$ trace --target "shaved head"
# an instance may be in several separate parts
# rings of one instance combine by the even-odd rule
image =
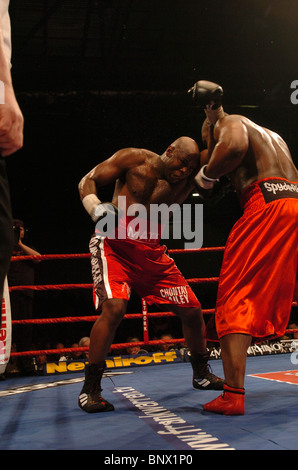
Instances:
[[[200,154],[199,149],[197,144],[194,139],[190,138],[191,137],[182,136],[175,140],[171,145],[172,146],[179,151],[184,153],[187,154]]]
[[[200,160],[200,153],[199,148],[195,140],[189,137],[183,136],[175,140],[161,156],[162,161],[164,162],[166,179],[171,182],[177,181],[186,178],[198,168]]]

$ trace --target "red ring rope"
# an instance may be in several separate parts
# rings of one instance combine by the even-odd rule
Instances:
[[[116,350],[138,345],[139,346],[152,346],[174,342],[176,344],[185,342],[184,338],[173,339],[169,340],[149,340],[148,327],[148,319],[156,317],[175,316],[171,311],[167,312],[148,312],[146,301],[142,298],[142,313],[128,314],[124,315],[124,319],[143,319],[143,341],[128,343],[121,343],[113,344],[110,348]],[[61,323],[78,322],[82,321],[87,322],[95,322],[99,315],[91,315],[89,316],[73,316],[57,318],[43,319],[17,320],[12,320],[12,325],[23,324],[46,324]],[[26,285],[9,287],[9,291],[24,290],[44,291],[49,290],[91,289],[92,289],[94,284],[86,283],[84,284],[64,284],[38,285],[30,286]],[[10,261],[31,260],[58,260],[75,259],[90,258],[90,253],[84,253],[80,254],[58,254],[31,256],[13,256]],[[32,351],[16,352],[11,352],[11,356],[32,356],[44,354],[46,355],[71,352],[83,351],[87,351],[89,347],[75,348],[49,349]],[[168,250],[168,254],[189,254],[201,252],[216,252],[223,251],[225,247],[207,247],[198,249],[174,249]],[[214,283],[218,282],[219,277],[211,277],[209,278],[195,278],[187,279],[188,283],[198,284],[199,283]],[[202,309],[204,315],[214,313],[214,309]],[[286,330],[286,333],[297,333],[298,329]],[[292,306],[298,306],[298,302],[293,302]]]

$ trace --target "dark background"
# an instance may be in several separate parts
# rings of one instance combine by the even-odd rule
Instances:
[[[170,143],[180,135],[189,135],[200,142],[200,128],[205,115],[193,105],[186,92],[199,78],[221,83],[225,91],[225,110],[229,113],[241,113],[281,134],[289,145],[294,161],[298,163],[297,106],[291,103],[291,82],[298,79],[297,62],[298,39],[297,28],[298,5],[296,0],[253,0],[249,2],[211,0],[11,0],[12,42],[13,46],[12,73],[16,94],[25,118],[24,148],[7,159],[14,217],[23,219],[28,230],[27,243],[34,246],[42,253],[86,253],[93,227],[79,200],[77,185],[81,178],[92,168],[120,148],[129,146],[144,147],[161,154]],[[204,203],[204,246],[224,246],[230,228],[241,213],[234,193],[228,193],[221,201]],[[38,266],[36,274],[37,283],[92,282],[88,261],[45,261]],[[51,296],[51,302],[43,302],[41,316],[73,313],[82,314],[93,312],[89,292],[41,294],[46,298]],[[182,260],[178,255],[174,258],[186,277],[218,276],[222,256],[206,255]],[[212,302],[202,287],[197,294],[207,308]],[[112,188],[107,188],[101,195],[101,200],[109,200]],[[36,308],[40,309],[40,294],[36,294]],[[169,241],[169,247],[180,246]]]

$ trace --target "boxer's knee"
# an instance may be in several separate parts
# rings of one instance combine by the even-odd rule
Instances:
[[[126,312],[127,302],[126,300],[122,299],[110,299],[105,301],[103,305],[102,310],[101,318],[108,322],[110,328],[117,328],[122,319]]]
[[[203,319],[202,314],[201,307],[197,306],[199,307],[195,307],[183,308],[182,307],[175,309],[174,313],[183,321],[191,324],[193,323],[202,322]]]

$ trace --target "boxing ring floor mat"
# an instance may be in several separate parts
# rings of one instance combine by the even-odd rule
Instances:
[[[198,450],[298,450],[297,430],[298,426],[298,367],[290,353],[272,356],[252,357],[247,358],[245,416],[223,416],[203,411],[203,405],[217,396],[220,392],[194,390],[191,383],[192,372],[190,362],[114,369],[110,377],[102,378],[103,396],[114,404],[115,412],[88,414],[79,409],[77,402],[83,381],[83,373],[25,377],[12,377],[0,382],[0,450],[100,450],[103,455],[115,457],[123,451],[160,451],[196,454]],[[222,360],[212,360],[210,364],[214,373],[223,377]]]

